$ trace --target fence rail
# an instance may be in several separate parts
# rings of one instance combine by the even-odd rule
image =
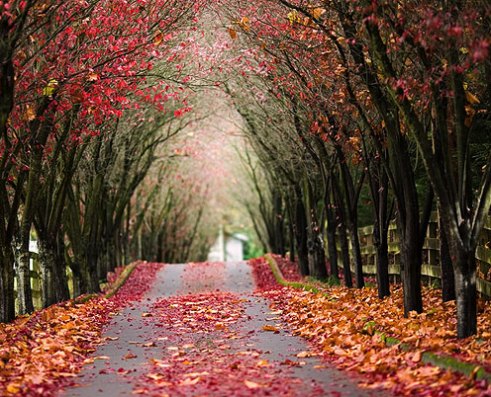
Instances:
[[[31,249],[30,270],[30,277],[32,294],[33,300],[33,304],[35,309],[42,309],[42,300],[41,277],[41,270],[38,256],[37,249]],[[70,294],[73,299],[73,275],[71,269],[67,266],[66,268],[67,278]],[[17,293],[17,278],[15,278],[14,283],[14,293],[16,302],[15,306],[17,314],[19,312],[18,308]]]
[[[491,216],[488,216],[479,240],[479,244],[476,250],[476,258],[478,262],[478,271],[477,288],[480,293],[491,298]],[[434,279],[441,279],[439,228],[437,214],[433,212],[429,225],[426,238],[423,247],[423,258],[422,275]],[[365,275],[376,275],[376,249],[373,243],[373,226],[368,226],[359,229],[360,242],[363,261],[363,271]],[[399,256],[400,256],[399,241],[396,224],[392,223],[389,228],[389,275],[400,275]]]
[[[491,216],[488,216],[479,240],[479,244],[476,250],[476,258],[478,262],[478,271],[477,288],[480,293],[491,298]],[[434,279],[439,279],[441,276],[440,259],[440,253],[439,227],[436,212],[431,217],[426,238],[423,247],[423,258],[422,275]],[[368,226],[359,229],[360,243],[363,262],[363,271],[365,275],[376,275],[376,249],[373,243],[373,226]],[[389,258],[389,274],[393,276],[400,276],[399,258],[400,254],[398,233],[396,224],[392,223],[389,228],[388,244]],[[36,308],[41,308],[41,294],[40,271],[37,255],[34,253],[31,265],[31,285],[33,293],[34,304]],[[67,266],[67,273],[69,284],[70,292],[73,292],[73,278],[70,270]],[[354,268],[352,263],[352,270],[354,273]]]

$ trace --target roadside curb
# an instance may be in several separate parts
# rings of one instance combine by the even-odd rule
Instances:
[[[94,298],[101,297],[108,299],[114,296],[126,282],[136,268],[143,261],[136,261],[124,267],[121,273],[115,281],[109,287],[108,291],[104,293],[93,293],[82,295],[73,299],[73,302],[77,304],[83,304],[89,301]]]
[[[107,299],[112,298],[126,282],[129,278],[138,265],[142,263],[144,263],[140,261],[138,261],[130,264],[125,267],[124,268],[119,276],[111,286],[109,290],[103,295]]]
[[[422,362],[443,369],[459,373],[467,376],[472,379],[485,380],[491,383],[491,373],[487,372],[481,365],[461,361],[451,356],[439,354],[428,351],[423,351],[421,355]],[[309,283],[297,282],[292,282],[285,280],[276,261],[271,255],[267,254],[265,258],[277,283],[283,286],[300,289],[314,293],[321,293],[328,297],[328,294],[322,291],[317,287]],[[374,331],[384,336],[384,343],[388,346],[393,346],[397,345],[399,349],[410,352],[412,350],[412,346],[393,337],[385,337],[385,334],[379,331]]]
[[[275,259],[268,253],[264,258],[265,258],[275,279],[277,283],[283,286],[302,290],[307,291],[314,293],[321,293],[327,295],[316,286],[314,284],[296,281],[289,281],[284,278],[278,265]]]

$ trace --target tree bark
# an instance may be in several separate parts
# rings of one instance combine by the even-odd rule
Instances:
[[[307,222],[305,210],[305,207],[301,199],[297,198],[295,212],[296,223],[295,224],[295,234],[297,246],[298,261],[300,272],[302,276],[309,276],[309,262],[308,257],[307,238]]]
[[[404,303],[404,315],[407,317],[412,310],[420,314],[423,310],[422,296],[421,289],[421,271],[422,259],[421,244],[419,240],[419,230],[415,231],[410,228],[406,230],[400,244],[401,258],[401,273],[403,285]]]
[[[274,218],[274,253],[278,254],[284,257],[286,252],[285,248],[284,231],[283,208],[283,202],[282,197],[280,193],[274,190],[273,195],[273,206],[274,210],[273,214]]]
[[[439,223],[440,243],[440,256],[441,276],[442,298],[443,302],[451,301],[456,299],[455,280],[454,272],[451,258],[449,250],[449,246],[447,237],[443,227],[441,218]]]
[[[289,249],[290,247],[289,254],[289,258],[290,262],[294,263],[295,261],[295,238],[294,229],[292,225],[290,225],[288,226],[289,232]]]
[[[457,257],[455,269],[455,286],[457,309],[457,333],[459,338],[465,338],[476,334],[477,330],[477,298],[476,275],[476,263],[474,251],[470,252],[462,250]]]
[[[381,226],[376,222],[374,229],[374,236],[375,240],[374,244],[376,248],[376,260],[378,296],[381,300],[382,298],[390,296],[389,266],[388,245],[388,240],[387,231],[381,230]]]
[[[85,280],[83,276],[82,275],[81,267],[79,263],[77,262],[71,262],[70,264],[70,268],[72,272],[73,278],[73,297],[75,298],[87,292],[87,285],[85,284]]]
[[[333,188],[334,200],[336,205],[337,227],[339,237],[339,241],[341,250],[341,256],[343,264],[343,273],[346,286],[350,288],[353,286],[351,270],[350,263],[350,254],[348,238],[346,227],[346,220],[344,206],[341,195],[338,182],[335,175],[333,175],[332,184]]]
[[[56,293],[55,270],[55,263],[56,261],[55,254],[51,248],[47,246],[44,242],[40,242],[39,251],[39,258],[41,270],[42,303],[43,309],[53,304],[57,303]]]
[[[363,265],[361,254],[360,242],[359,241],[358,229],[356,225],[357,223],[356,221],[354,225],[351,219],[349,222],[349,231],[351,243],[352,254],[354,259],[355,269],[355,274],[356,284],[357,288],[363,288],[365,284],[364,285],[363,269],[362,265]]]
[[[0,322],[5,323],[12,321],[15,317],[14,279],[14,268],[13,270],[14,257],[10,247],[1,247],[0,255]]]
[[[350,263],[349,244],[346,229],[342,223],[338,226],[339,239],[340,243],[341,253],[343,264],[343,274],[346,286],[350,288],[353,287],[352,276],[351,272]]]
[[[34,310],[33,299],[31,285],[30,260],[29,243],[29,238],[22,240],[18,256],[18,273],[17,277],[18,283],[17,294],[19,314],[25,314],[32,313]]]
[[[88,287],[88,293],[96,293],[100,292],[99,277],[98,263],[99,259],[98,255],[96,251],[96,247],[93,243],[86,246],[85,257],[85,262],[83,268]]]
[[[325,253],[322,239],[320,235],[312,231],[308,241],[308,252],[309,268],[309,272],[311,276],[317,279],[322,280],[327,278],[327,272],[325,260]]]
[[[333,209],[331,203],[326,203],[327,223],[327,236],[328,248],[329,262],[330,276],[339,281],[338,256],[336,242],[336,229],[335,214]]]

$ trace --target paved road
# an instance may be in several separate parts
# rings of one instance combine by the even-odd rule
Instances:
[[[91,364],[87,364],[82,372],[76,380],[78,385],[61,393],[63,397],[132,396],[137,379],[148,371],[148,363],[155,355],[156,349],[166,350],[166,338],[154,338],[158,333],[157,321],[141,314],[151,312],[151,307],[156,301],[165,297],[220,291],[233,293],[244,299],[246,310],[244,319],[240,324],[240,331],[248,334],[247,341],[248,346],[263,352],[262,357],[270,363],[299,360],[296,356],[299,352],[308,351],[309,347],[303,339],[293,336],[283,329],[280,333],[260,332],[263,326],[271,323],[271,311],[266,300],[253,294],[254,284],[250,268],[244,263],[210,264],[209,271],[203,272],[201,267],[196,270],[202,273],[189,275],[193,270],[192,265],[167,265],[158,273],[154,284],[143,301],[132,304],[116,316],[105,330],[106,344],[99,347],[94,356],[96,360]],[[297,395],[310,395],[313,388],[324,390],[320,395],[333,396],[362,396],[381,395],[380,391],[374,392],[358,389],[355,381],[341,371],[328,367],[316,357],[302,358],[306,365],[289,367],[290,375],[302,382],[303,388]]]

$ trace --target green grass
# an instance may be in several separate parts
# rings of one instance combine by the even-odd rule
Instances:
[[[483,367],[473,364],[461,361],[453,357],[448,356],[440,355],[430,352],[425,352],[422,356],[422,362],[433,365],[443,369],[454,371],[476,379],[484,379],[489,382],[491,382],[491,374],[487,372]]]
[[[265,258],[274,276],[277,283],[283,286],[309,291],[313,293],[319,293],[321,292],[317,286],[309,282],[289,281],[285,280],[275,260],[270,255],[266,255]]]

